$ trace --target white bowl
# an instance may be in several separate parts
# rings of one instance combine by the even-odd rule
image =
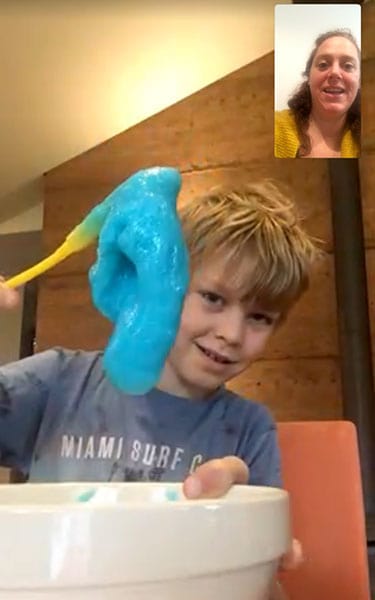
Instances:
[[[290,538],[288,496],[285,491],[273,488],[244,486],[235,486],[223,499],[188,501],[183,497],[181,485],[155,483],[69,484],[24,484],[0,485],[0,600],[210,600],[265,600],[280,557],[288,549]],[[95,489],[95,495],[86,502],[78,501],[79,495]]]

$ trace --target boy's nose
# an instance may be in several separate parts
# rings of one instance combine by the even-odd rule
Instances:
[[[225,340],[228,344],[235,345],[240,345],[242,342],[244,330],[244,322],[243,315],[238,311],[233,310],[222,314],[217,329],[217,336]]]

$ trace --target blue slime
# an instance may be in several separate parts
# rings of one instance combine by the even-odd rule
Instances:
[[[114,330],[104,351],[103,364],[105,372],[114,386],[127,393],[142,394],[150,390],[159,380],[165,361],[174,342],[178,330],[183,304],[189,281],[189,263],[188,254],[176,208],[177,199],[181,186],[181,176],[177,170],[169,167],[155,167],[137,172],[120,185],[99,205],[92,210],[86,219],[103,222],[98,239],[97,259],[89,273],[92,299],[96,308],[114,324]]]

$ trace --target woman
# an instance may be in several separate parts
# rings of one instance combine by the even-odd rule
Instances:
[[[321,35],[316,39],[314,48],[308,60],[303,74],[306,79],[288,102],[289,109],[275,113],[275,156],[279,158],[355,158],[359,156],[360,140],[360,50],[353,35],[348,30],[334,30]]]

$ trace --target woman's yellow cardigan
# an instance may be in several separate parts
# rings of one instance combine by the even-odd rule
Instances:
[[[278,158],[296,158],[300,143],[298,136],[297,129],[293,114],[288,110],[275,112],[274,149],[274,155]],[[357,144],[354,140],[351,131],[347,130],[344,134],[341,144],[341,158],[357,158],[359,155],[359,149]]]

